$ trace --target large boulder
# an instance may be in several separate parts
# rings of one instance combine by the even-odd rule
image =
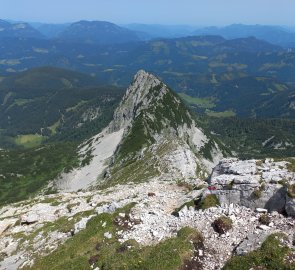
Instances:
[[[217,196],[221,204],[238,204],[252,209],[259,208],[265,208],[271,211],[276,211],[281,212],[285,211],[285,208],[288,204],[288,212],[293,216],[292,212],[294,209],[294,202],[289,198],[286,206],[286,197],[287,191],[286,184],[294,179],[294,172],[288,171],[287,166],[288,163],[283,161],[279,162],[275,162],[269,159],[265,161],[247,160],[243,161],[235,158],[221,160],[214,170],[209,180],[209,189],[205,194],[211,193]]]
[[[261,231],[261,233],[257,235],[258,234],[251,234],[249,235],[237,246],[235,251],[237,255],[242,256],[246,255],[247,254],[252,251],[256,250],[261,247],[262,243],[266,240],[270,233]]]

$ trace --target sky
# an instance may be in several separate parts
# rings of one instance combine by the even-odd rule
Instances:
[[[295,26],[295,0],[0,0],[0,18],[20,21],[37,22],[57,23],[72,22],[82,20],[102,20],[122,24],[135,23],[156,24],[179,25],[225,25],[234,23],[255,24],[284,25]]]

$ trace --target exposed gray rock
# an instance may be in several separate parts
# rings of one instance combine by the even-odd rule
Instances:
[[[243,175],[255,174],[256,172],[256,164],[255,160],[251,160],[243,161],[239,160],[236,158],[228,158],[230,159],[225,159],[221,160],[219,164],[215,167],[213,172],[212,177],[223,174]]]
[[[21,219],[21,223],[24,224],[31,224],[35,223],[39,221],[39,215],[35,214],[37,213],[32,212],[30,213],[28,213],[22,216]]]
[[[106,232],[105,234],[104,232],[104,237],[108,239],[111,239],[112,238],[112,234],[108,232]]]
[[[291,181],[294,177],[294,173],[287,170],[287,162],[275,162],[269,159],[264,162],[260,161],[250,160],[241,161],[235,158],[221,160],[214,170],[208,183],[215,188],[203,194],[214,193],[219,199],[220,203],[225,204],[239,204],[253,209],[258,208],[265,208],[270,211],[277,211],[282,212],[285,210],[287,189],[283,183],[287,181]],[[289,212],[292,212],[292,201],[289,199],[288,204]]]
[[[93,216],[94,218],[94,215],[90,215],[90,216],[83,218],[77,223],[75,224],[74,228],[74,232],[75,234],[82,230],[86,228],[88,222]]]
[[[96,208],[96,212],[99,214],[104,213],[112,213],[116,211],[116,209],[120,207],[118,204],[119,203],[113,202],[112,203],[105,205],[99,206],[101,207]]]
[[[0,235],[5,232],[5,231],[16,223],[17,219],[8,219],[4,220],[1,220],[0,223]]]
[[[261,208],[257,208],[254,210],[258,213],[266,213],[269,211],[267,209]]]
[[[264,231],[259,234],[254,234],[256,233],[247,236],[237,247],[236,250],[236,254],[240,256],[246,255],[246,254],[259,248],[260,248],[261,244],[265,241],[269,234],[269,233],[266,232]]]
[[[288,216],[295,217],[295,198],[289,197],[287,193],[286,198],[286,204],[285,208],[286,212],[288,215]]]

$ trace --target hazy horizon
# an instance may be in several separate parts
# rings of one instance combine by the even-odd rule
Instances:
[[[294,14],[295,8],[295,1],[291,0],[251,0],[247,1],[235,0],[206,0],[206,2],[199,0],[185,0],[181,2],[175,2],[167,0],[142,2],[137,0],[127,0],[120,2],[117,0],[75,0],[75,2],[68,0],[59,1],[55,0],[48,2],[42,2],[39,0],[28,0],[21,2],[21,0],[2,0],[0,14],[0,18],[5,20],[20,21],[24,21],[34,23],[69,23],[82,20],[86,20],[109,21],[118,24],[133,24],[131,23],[146,24],[175,25],[192,26],[223,26],[232,24],[263,25],[268,25],[295,26]]]

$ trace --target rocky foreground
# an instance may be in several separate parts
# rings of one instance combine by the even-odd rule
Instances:
[[[97,228],[102,231],[106,242],[113,238],[122,243],[133,238],[140,246],[152,246],[169,238],[175,237],[180,229],[187,227],[195,228],[201,233],[204,240],[202,244],[195,248],[189,261],[194,261],[188,269],[221,269],[233,255],[245,255],[250,251],[258,249],[268,236],[274,233],[283,232],[287,237],[284,244],[294,249],[294,199],[290,190],[295,181],[295,174],[288,168],[289,162],[276,162],[272,160],[260,161],[241,161],[234,159],[222,160],[214,170],[210,179],[201,186],[193,186],[200,180],[192,179],[185,181],[165,181],[154,179],[147,183],[120,185],[100,191],[66,193],[44,196],[40,196],[28,201],[3,207],[0,211],[0,269],[17,269],[34,266],[34,262],[44,255],[51,253],[67,241],[87,229],[86,225],[92,219],[103,213],[118,213],[114,221],[120,225],[115,231],[111,231],[106,222],[97,223]],[[231,227],[223,231],[213,226],[215,221],[221,217],[225,217],[231,219]],[[217,203],[205,205],[206,198],[215,197]],[[127,214],[124,209],[128,204],[134,203]],[[89,262],[89,267],[94,266],[98,259]]]

